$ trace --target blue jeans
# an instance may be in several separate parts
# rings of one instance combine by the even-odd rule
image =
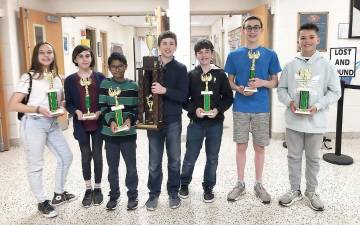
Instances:
[[[223,128],[223,123],[221,122],[215,124],[209,127],[205,127],[198,123],[191,121],[187,129],[187,134],[186,151],[183,163],[181,177],[181,184],[186,185],[190,184],[195,164],[201,150],[204,138],[205,138],[206,163],[204,173],[203,183],[202,184],[204,189],[208,188],[212,189],[216,183],[216,173],[218,162],[218,156],[220,148],[222,138]]]
[[[21,121],[21,139],[26,153],[27,165],[27,174],[31,189],[39,203],[48,199],[44,189],[42,172],[43,174],[44,160],[43,155],[44,151],[46,145],[50,151],[55,156],[56,160],[55,183],[55,193],[63,193],[67,175],[72,162],[73,156],[68,144],[57,122],[56,118],[50,118],[25,115]]]
[[[117,199],[120,195],[119,182],[119,175],[118,170],[119,172],[120,151],[125,162],[126,168],[126,173],[125,184],[128,189],[127,195],[129,199],[134,199],[138,197],[138,189],[137,191],[138,183],[138,177],[136,163],[136,140],[127,140],[120,142],[113,142],[105,141],[106,156],[109,168],[108,175],[108,180],[110,184],[110,189],[109,196]]]
[[[181,145],[181,132],[182,128],[181,121],[166,124],[163,128],[158,131],[150,130],[147,131],[149,142],[149,170],[148,185],[149,191],[150,196],[159,196],[161,191],[161,187],[163,175],[162,170],[162,161],[164,149],[164,141],[166,145],[166,150],[168,158],[168,173],[167,190],[169,195],[177,195],[180,187],[180,167]]]

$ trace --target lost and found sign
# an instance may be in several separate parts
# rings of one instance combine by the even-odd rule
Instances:
[[[338,72],[339,76],[344,77],[355,77],[356,63],[356,51],[357,51],[356,47],[342,47],[338,48],[330,48],[330,60],[335,66]]]

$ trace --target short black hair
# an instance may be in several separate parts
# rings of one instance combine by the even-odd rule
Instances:
[[[167,31],[165,31],[161,33],[160,34],[158,38],[158,45],[159,47],[162,40],[167,38],[171,38],[175,40],[175,44],[177,47],[177,38],[175,33],[169,30]]]
[[[214,51],[214,47],[210,40],[206,39],[201,39],[195,44],[194,48],[195,54],[201,50],[202,49],[208,49],[212,52]]]
[[[263,24],[260,18],[256,16],[252,15],[247,17],[243,20],[242,26],[244,30],[245,28],[245,23],[250,20],[258,20],[260,24],[261,29],[263,26]]]
[[[113,52],[113,54],[112,52],[108,59],[108,66],[110,66],[112,62],[112,61],[117,60],[118,60],[124,64],[125,65],[127,65],[127,61],[126,57],[122,54],[117,52]]]
[[[85,51],[89,51],[91,56],[91,60],[90,67],[93,67],[95,64],[95,59],[94,54],[91,49],[87,46],[83,45],[79,45],[75,47],[72,54],[72,62],[76,65],[74,66],[78,66],[78,63],[75,62],[77,56],[81,53]]]
[[[316,32],[317,35],[319,33],[319,29],[318,26],[312,23],[306,23],[302,25],[301,25],[299,29],[298,28],[298,33],[299,35],[300,31],[305,30],[312,30]]]

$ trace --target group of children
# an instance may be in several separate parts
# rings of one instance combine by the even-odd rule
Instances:
[[[189,189],[195,164],[205,141],[206,162],[203,179],[203,202],[214,202],[213,188],[216,184],[216,174],[223,130],[224,112],[233,105],[233,139],[236,145],[237,181],[234,187],[228,194],[227,201],[238,201],[245,192],[244,172],[246,161],[246,150],[251,132],[255,154],[255,195],[265,204],[271,203],[271,197],[262,184],[262,177],[265,155],[265,148],[269,143],[269,128],[270,116],[269,89],[277,87],[279,100],[287,106],[286,114],[286,140],[288,148],[288,162],[290,190],[278,199],[281,206],[289,206],[303,197],[300,190],[302,155],[304,149],[306,157],[306,185],[305,196],[314,210],[321,211],[325,206],[316,192],[319,167],[321,141],[326,125],[325,111],[331,103],[336,102],[341,95],[340,83],[333,65],[316,51],[316,47],[319,42],[318,29],[314,24],[304,24],[298,31],[300,52],[291,62],[285,65],[279,83],[277,75],[281,70],[280,64],[275,52],[259,45],[259,38],[264,28],[259,17],[251,16],[244,20],[242,30],[245,37],[245,45],[230,53],[227,59],[224,70],[212,63],[214,47],[210,41],[204,39],[197,42],[194,49],[199,65],[188,73],[186,66],[176,60],[173,56],[177,46],[176,35],[170,31],[162,32],[158,38],[159,57],[164,74],[164,79],[162,83],[153,82],[151,89],[153,94],[161,95],[163,99],[163,118],[164,126],[158,130],[148,130],[149,151],[148,180],[149,197],[145,204],[149,211],[157,209],[163,175],[162,170],[162,161],[165,143],[168,160],[168,171],[167,190],[169,197],[169,207],[175,209],[181,205],[181,200],[189,197]],[[138,96],[138,84],[124,77],[127,66],[127,61],[124,55],[113,52],[107,61],[112,77],[107,79],[101,74],[92,70],[95,58],[90,48],[80,45],[75,48],[72,55],[72,61],[78,68],[77,72],[67,77],[64,82],[65,98],[64,102],[60,77],[56,76],[53,80],[59,102],[73,116],[74,136],[80,146],[83,176],[86,190],[82,202],[83,206],[99,205],[104,201],[101,189],[102,171],[102,148],[104,140],[107,162],[109,167],[108,178],[110,185],[109,200],[106,207],[110,211],[116,208],[120,194],[118,168],[121,154],[126,165],[126,174],[125,183],[128,189],[128,210],[136,209],[138,205],[138,179],[136,163],[136,132]],[[26,113],[21,120],[21,137],[27,156],[27,170],[30,187],[38,202],[38,210],[46,217],[53,217],[57,215],[53,206],[76,199],[75,195],[64,190],[66,176],[72,161],[72,153],[61,131],[56,119],[49,111],[47,93],[49,82],[46,78],[47,71],[57,74],[56,56],[51,44],[45,42],[37,45],[34,49],[31,68],[27,74],[22,75],[9,104],[11,110]],[[42,185],[43,153],[45,144],[55,156],[57,161],[55,180],[55,192],[52,201],[48,200]],[[299,115],[294,112],[298,109],[299,94],[298,89],[302,82],[299,72],[304,69],[311,71],[309,86],[311,90],[309,109],[311,115]],[[181,168],[181,151],[182,109],[187,110],[190,121],[187,127],[186,150]],[[117,115],[112,108],[118,104],[123,105],[122,114],[123,126],[127,126],[128,130],[118,131]],[[83,116],[87,111],[95,113],[90,119]],[[94,160],[94,185],[92,181],[91,164]],[[251,71],[255,72],[255,77],[249,81]],[[22,101],[28,99],[27,105]]]

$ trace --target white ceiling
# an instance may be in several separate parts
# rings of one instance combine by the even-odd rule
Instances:
[[[145,23],[145,16],[112,16],[108,18],[122,25],[128,26],[141,27],[145,27],[149,26]],[[221,16],[219,15],[193,15],[195,16],[191,16],[191,25],[194,26],[208,27],[215,23],[217,20],[221,18]]]

